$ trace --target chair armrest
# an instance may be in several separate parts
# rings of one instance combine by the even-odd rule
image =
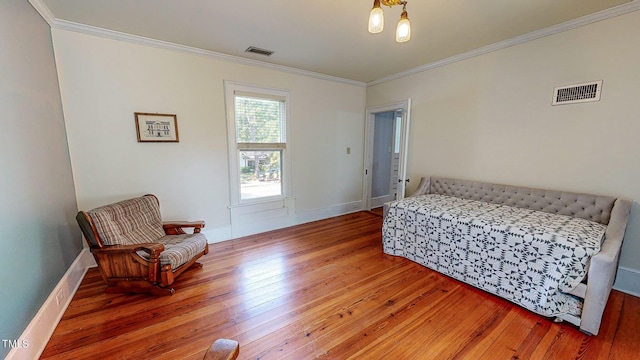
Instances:
[[[158,281],[158,276],[160,268],[160,254],[164,249],[164,245],[157,243],[142,243],[144,244],[124,245],[111,245],[100,248],[90,248],[100,266],[101,259],[110,262],[106,259],[120,259],[119,266],[115,266],[109,270],[113,273],[126,273],[126,269],[133,264],[143,264],[148,270],[147,276],[150,282],[154,282]],[[143,251],[149,254],[148,260],[136,253],[139,251]]]
[[[218,339],[212,344],[210,348],[205,355],[204,360],[231,360],[236,359],[239,354],[239,344],[237,341],[228,339]]]
[[[185,221],[167,221],[163,222],[163,228],[166,235],[172,235],[185,234],[185,232],[181,229],[186,228],[193,228],[195,233],[199,233],[205,225],[205,221],[193,221],[189,222]]]

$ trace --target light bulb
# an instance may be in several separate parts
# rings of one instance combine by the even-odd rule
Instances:
[[[368,28],[369,33],[379,33],[383,31],[384,23],[383,11],[380,7],[380,3],[379,0],[374,0],[374,6],[371,11],[369,19]]]
[[[405,42],[409,40],[411,36],[411,32],[410,23],[407,14],[407,12],[403,10],[400,21],[398,23],[396,31],[396,42]]]

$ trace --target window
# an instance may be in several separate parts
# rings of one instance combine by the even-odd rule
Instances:
[[[287,160],[287,127],[289,92],[269,89],[234,83],[225,83],[227,99],[230,157],[233,204],[237,204],[272,199],[283,199],[286,195],[285,186],[288,181],[286,169],[289,164]]]

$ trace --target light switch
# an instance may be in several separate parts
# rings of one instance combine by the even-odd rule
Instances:
[[[351,153],[351,151],[350,147],[347,147],[346,149],[346,153],[349,154]]]

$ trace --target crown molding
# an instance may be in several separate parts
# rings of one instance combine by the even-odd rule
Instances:
[[[524,43],[544,37],[560,33],[597,22],[615,17],[640,10],[640,0],[634,0],[628,3],[575,19],[505,40],[431,63],[423,65],[384,77],[367,83],[367,87],[380,84],[422,72],[478,56]]]
[[[70,31],[126,42],[168,50],[197,55],[239,64],[259,67],[279,71],[325,80],[356,86],[363,87],[367,86],[365,82],[357,81],[299,69],[241,57],[202,49],[154,39],[111,30],[59,19],[55,19],[53,23],[52,28]]]
[[[55,18],[53,14],[48,7],[44,4],[42,0],[29,0],[29,2],[32,6],[41,16],[50,26],[54,26],[53,25]]]
[[[299,75],[361,87],[366,87],[366,82],[352,80],[319,73],[286,66],[215,52],[144,37],[92,26],[74,22],[58,19],[54,15],[42,0],[28,0],[34,8],[52,28],[66,30],[121,41],[163,49],[175,51],[207,57],[239,64],[259,67]]]

